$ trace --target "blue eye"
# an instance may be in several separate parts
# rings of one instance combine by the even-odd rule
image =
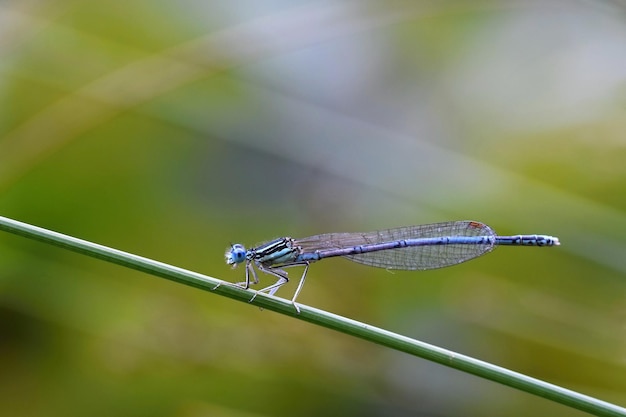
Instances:
[[[239,244],[235,244],[225,253],[227,264],[232,265],[237,264],[243,262],[246,258],[247,251],[243,245]]]

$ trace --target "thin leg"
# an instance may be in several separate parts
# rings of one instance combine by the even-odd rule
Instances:
[[[259,283],[259,279],[256,271],[253,267],[252,263],[249,263],[248,265],[253,277],[253,281],[252,283],[253,285],[257,285]]]
[[[279,278],[276,283],[268,287],[259,290],[259,292],[263,292],[267,291],[269,295],[274,295],[278,289],[289,281],[288,277],[286,272],[278,268],[264,267],[261,265],[257,265],[261,271],[275,276]],[[298,314],[300,314],[300,310],[295,301],[303,285],[309,266],[309,262],[299,262],[283,265],[281,265],[281,268],[285,268],[297,266],[305,266],[305,269],[295,294],[291,301]],[[254,299],[256,295],[250,300],[251,301]]]
[[[301,278],[297,288],[291,301],[294,306],[298,312],[299,314],[299,310],[295,301],[299,294],[304,284],[310,263],[306,261],[306,265],[305,267]]]
[[[290,281],[289,280],[286,272],[281,270],[282,269],[267,267],[263,267],[262,265],[258,265],[258,268],[263,272],[273,275],[278,278],[278,281],[274,284],[257,291],[260,292],[266,292],[270,295],[274,295],[277,290],[283,285]]]
[[[251,285],[256,285],[259,281],[256,272],[252,266],[251,262],[247,262],[246,265],[246,271],[245,278],[246,278],[245,282],[240,282],[236,284],[240,286],[241,286],[245,289],[249,289]],[[252,282],[251,284],[250,275],[252,275]]]
[[[262,265],[256,265],[262,272],[270,274],[280,278],[275,284],[257,291],[261,292],[266,292],[270,295],[274,295],[279,288],[283,285],[289,282],[288,274],[284,271],[281,268],[287,268],[297,266],[306,266],[308,269],[308,262],[299,262],[295,263],[280,265],[280,268],[276,267],[265,267]]]
[[[245,273],[245,281],[241,282],[233,283],[226,283],[230,285],[245,289],[249,289],[251,285],[255,285],[259,283],[259,280],[256,272],[252,266],[251,262],[247,261],[245,268],[246,275]],[[211,290],[216,290],[223,283],[219,283]],[[252,275],[252,280],[250,279],[250,275]]]
[[[245,269],[246,267],[246,272],[245,276],[246,278],[244,282],[230,283],[226,284],[230,285],[245,289],[248,289],[250,285],[249,274],[250,263],[249,260],[246,264]],[[218,283],[212,290],[213,291],[220,287],[222,283]],[[253,275],[255,279],[255,283],[259,281],[256,279],[256,275],[253,270]]]

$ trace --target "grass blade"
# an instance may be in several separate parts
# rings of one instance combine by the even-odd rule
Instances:
[[[363,339],[499,383],[599,416],[626,416],[626,409],[610,403],[533,378],[504,368],[413,339],[382,329],[311,307],[300,304],[301,314],[297,315],[290,301],[260,293],[251,304]],[[249,302],[256,291],[238,288],[218,279],[139,256],[0,216],[0,229],[18,235],[50,244],[83,254],[154,275],[240,301]]]

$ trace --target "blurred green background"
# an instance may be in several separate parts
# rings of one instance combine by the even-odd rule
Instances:
[[[616,2],[402,2],[125,0],[91,1],[12,0],[0,2],[0,215],[23,221],[231,281],[242,280],[244,269],[231,270],[223,261],[229,242],[251,245],[280,236],[303,236],[334,231],[359,231],[448,220],[472,219],[487,223],[499,233],[546,233],[561,238],[560,248],[503,248],[470,263],[437,271],[391,273],[341,260],[329,260],[312,266],[300,301],[622,405],[626,405],[626,7]],[[0,232],[0,401],[4,414],[16,416],[279,416],[358,415],[362,416],[583,415],[566,407],[419,359],[241,303],[8,234]],[[296,285],[283,287],[277,295],[290,298]]]

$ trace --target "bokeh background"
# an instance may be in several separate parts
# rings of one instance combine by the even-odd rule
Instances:
[[[334,231],[358,231],[448,220],[471,219],[486,222],[499,233],[551,234],[562,239],[559,248],[501,248],[475,261],[441,271],[389,273],[335,258],[312,266],[300,301],[625,406],[626,402],[626,7],[623,2],[579,1],[522,2],[512,1],[343,1],[4,0],[0,4],[0,215],[6,216],[231,281],[242,280],[243,269],[231,270],[224,262],[223,252],[231,241],[250,245],[281,236],[301,236]],[[279,416],[358,415],[363,416],[584,415],[568,408],[407,355],[218,296],[0,232],[0,402],[3,414],[18,416]],[[296,285],[290,284],[277,294],[289,298]]]

